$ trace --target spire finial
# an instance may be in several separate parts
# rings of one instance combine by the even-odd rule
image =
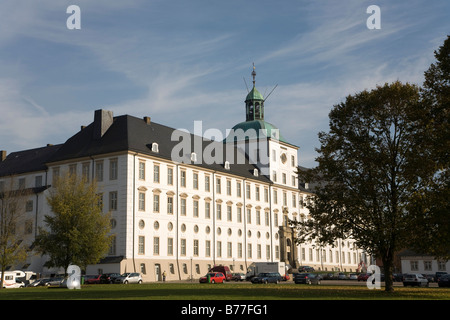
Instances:
[[[256,75],[254,61],[253,63],[253,70],[251,74],[252,74],[253,80],[253,87],[255,87],[255,77]]]

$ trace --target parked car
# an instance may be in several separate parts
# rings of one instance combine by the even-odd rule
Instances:
[[[315,271],[313,267],[307,266],[300,266],[299,268],[298,266],[298,271],[303,272],[313,272]]]
[[[408,286],[424,286],[428,287],[429,283],[427,279],[421,274],[419,274],[413,273],[415,274],[405,274],[403,280],[403,284],[405,287]]]
[[[357,280],[357,278],[358,278],[356,274],[350,274],[348,278],[350,280]]]
[[[85,282],[83,283],[88,284],[100,284],[100,279],[101,275],[89,275],[91,276],[86,276],[85,278]]]
[[[358,275],[357,280],[358,281],[367,281],[367,280],[370,276],[370,274],[366,273],[362,273]]]
[[[320,285],[322,279],[320,275],[318,275],[311,273],[298,273],[294,275],[294,283],[297,284],[310,284],[308,285],[315,284]]]
[[[55,277],[53,278],[47,279],[49,280],[45,282],[46,287],[47,286],[60,286],[61,282],[65,279],[61,277]]]
[[[334,273],[328,273],[323,276],[323,280],[331,280],[335,279],[334,275],[332,274]]]
[[[399,273],[394,273],[393,276],[393,281],[398,282],[402,282],[403,280],[403,274]]]
[[[438,282],[440,277],[447,274],[447,272],[436,272],[434,278],[435,281]]]
[[[48,278],[40,278],[42,279],[38,279],[31,283],[26,286],[29,287],[34,287],[41,286],[45,286],[48,281],[50,281],[50,279]]]
[[[441,287],[450,287],[450,274],[442,274],[438,279],[438,286]]]
[[[107,274],[102,274],[100,278],[100,283],[103,284],[109,284],[114,283],[115,279],[121,276],[119,273],[105,273]]]
[[[142,278],[140,273],[125,273],[115,279],[114,283],[126,284],[133,283],[141,284],[142,282]]]
[[[232,280],[237,281],[244,281],[246,276],[245,275],[244,273],[233,273]]]
[[[232,279],[232,274],[228,266],[215,266],[208,271],[211,272],[220,272],[224,274],[226,278],[226,281],[231,281]]]
[[[209,272],[208,274],[203,277],[202,276],[199,280],[200,283],[208,283],[208,279],[209,279],[209,283],[222,283],[227,280],[226,279],[225,275],[221,272]]]
[[[253,283],[265,283],[263,284],[272,283],[280,283],[278,282],[282,281],[282,277],[279,272],[274,272],[272,273],[262,273],[258,274],[258,276],[252,278],[251,281]]]
[[[346,280],[348,279],[345,273],[339,273],[337,279],[340,280]]]

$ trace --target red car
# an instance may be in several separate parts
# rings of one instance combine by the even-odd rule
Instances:
[[[98,284],[100,283],[100,279],[101,275],[91,275],[93,276],[87,275],[89,276],[85,276],[85,284]]]
[[[370,276],[371,275],[366,273],[362,273],[358,275],[357,280],[360,281],[367,281],[367,280]]]
[[[208,277],[209,279],[209,283],[223,283],[225,280],[226,279],[224,274],[220,272],[210,272],[205,276],[200,278],[199,281],[201,283],[208,283]]]

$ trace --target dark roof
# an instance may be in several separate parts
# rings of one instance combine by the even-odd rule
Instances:
[[[20,174],[29,172],[42,171],[47,169],[46,163],[58,150],[62,145],[49,145],[45,147],[38,148],[10,153],[5,160],[0,162],[0,176],[4,176]]]
[[[101,138],[97,139],[93,137],[95,128],[94,123],[92,123],[67,140],[48,160],[49,163],[59,161],[99,155],[116,152],[131,151],[154,156],[168,160],[172,160],[172,150],[178,146],[176,150],[181,149],[179,145],[183,140],[178,139],[174,136],[172,142],[172,134],[177,130],[154,122],[147,122],[143,119],[127,115],[113,117],[113,122]],[[204,168],[238,175],[243,177],[255,179],[270,183],[270,180],[265,176],[261,174],[257,177],[253,175],[253,171],[257,167],[248,161],[246,157],[246,163],[238,165],[236,161],[231,161],[230,170],[224,168],[224,160],[226,156],[226,145],[221,142],[206,140],[202,137],[187,134],[184,138],[190,139],[191,148],[181,156],[188,160],[187,163]],[[202,141],[202,151],[208,148],[206,153],[209,154],[212,148],[223,151],[224,159],[216,161],[218,163],[208,164],[204,161],[195,164],[190,161],[191,151],[195,153],[194,142]],[[152,144],[157,142],[159,153],[152,152]],[[234,158],[240,151],[236,148],[234,148]]]

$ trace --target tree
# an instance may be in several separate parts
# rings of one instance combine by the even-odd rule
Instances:
[[[450,176],[449,172],[450,146],[450,37],[449,35],[442,46],[435,53],[436,63],[431,64],[430,68],[425,73],[425,79],[421,93],[421,104],[422,110],[421,125],[430,129],[427,139],[423,141],[421,147],[429,150],[429,155],[425,160],[430,169],[434,174],[428,187],[417,193],[411,204],[411,210],[420,221],[420,229],[414,238],[411,244],[413,248],[421,252],[426,252],[442,258],[450,259]]]
[[[427,135],[427,127],[422,127],[420,120],[419,89],[416,85],[396,83],[382,85],[371,91],[366,90],[346,98],[345,102],[335,105],[329,115],[330,121],[330,131],[318,133],[321,146],[318,150],[318,167],[298,174],[304,181],[315,185],[313,198],[308,207],[312,220],[292,224],[299,229],[298,242],[314,239],[332,244],[335,239],[352,238],[358,247],[380,258],[384,267],[386,291],[393,291],[392,275],[394,253],[408,244],[412,234],[417,229],[415,217],[409,212],[411,199],[429,182],[432,175],[429,166],[422,166],[423,159],[426,155],[427,149],[419,146]]]
[[[11,177],[9,186],[0,191],[0,271],[1,275],[0,284],[0,289],[3,289],[4,274],[7,266],[13,265],[25,259],[26,257],[26,248],[22,245],[23,235],[18,229],[19,224],[24,224],[24,218],[26,198],[32,193],[31,190],[22,188],[14,189],[14,179]]]
[[[44,221],[47,228],[39,228],[39,234],[36,238],[35,244],[37,249],[40,253],[49,255],[49,259],[46,263],[46,267],[63,267],[65,271],[70,264],[78,265],[83,269],[89,264],[95,264],[107,253],[112,239],[110,233],[110,214],[102,214],[101,195],[97,193],[97,186],[95,181],[89,182],[82,178],[69,174],[56,179],[55,185],[51,190],[47,200],[53,213],[45,216]]]

